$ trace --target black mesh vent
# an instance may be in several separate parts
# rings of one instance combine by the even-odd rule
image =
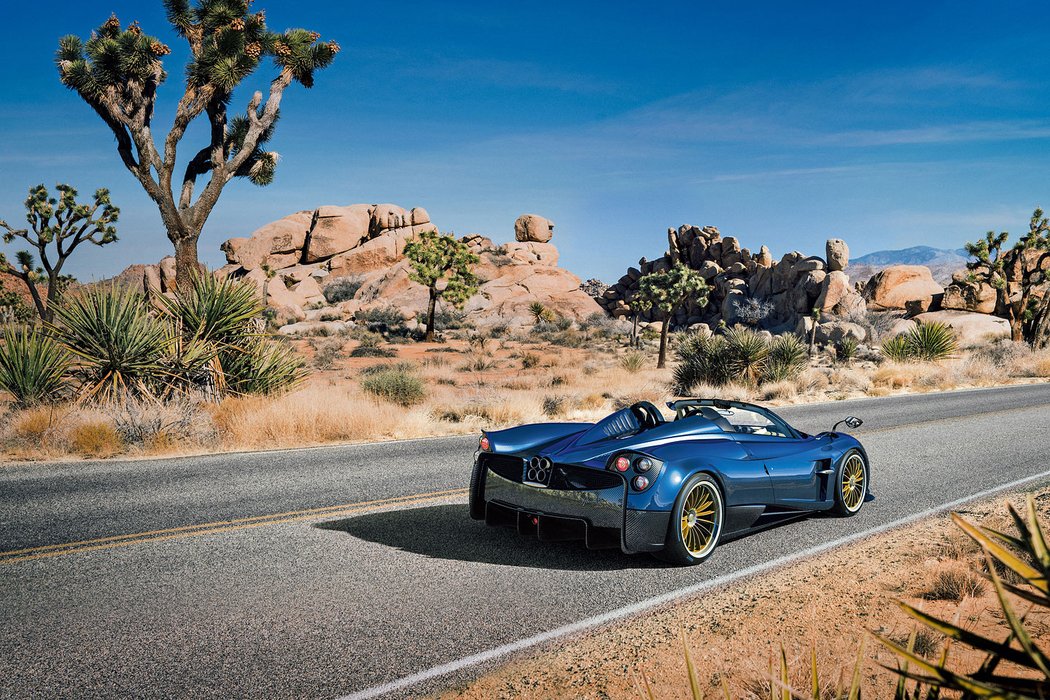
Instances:
[[[555,464],[550,482],[550,488],[569,490],[597,490],[623,486],[623,479],[619,476],[610,472],[567,465]]]
[[[520,483],[522,480],[523,474],[524,462],[522,458],[507,455],[491,454],[482,454],[479,459],[484,460],[484,465],[503,478]]]

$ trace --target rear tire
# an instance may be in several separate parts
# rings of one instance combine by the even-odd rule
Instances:
[[[722,532],[725,511],[723,498],[719,486],[710,475],[702,473],[693,476],[684,484],[677,497],[672,512],[664,549],[653,554],[658,558],[675,564],[694,565],[706,560],[717,546]]]
[[[468,504],[468,511],[471,518],[475,520],[484,520],[486,516],[486,504],[483,497],[483,483],[482,483],[484,467],[480,460],[476,460],[472,472],[469,489]]]
[[[862,507],[868,492],[869,474],[869,468],[866,460],[859,450],[854,449],[844,454],[837,472],[835,482],[835,504],[833,512],[843,517],[849,517],[855,515]]]

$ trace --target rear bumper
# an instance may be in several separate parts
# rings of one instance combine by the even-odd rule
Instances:
[[[582,541],[591,549],[619,548],[626,553],[658,551],[663,548],[671,512],[633,510],[626,508],[626,483],[613,488],[568,490],[528,486],[504,477],[481,465],[475,465],[472,500],[479,505],[471,514],[491,525],[512,527],[523,535],[536,537],[542,541]]]

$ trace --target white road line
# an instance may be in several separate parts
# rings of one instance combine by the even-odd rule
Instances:
[[[972,501],[982,499],[1004,491],[1013,490],[1030,483],[1050,478],[1050,469],[1038,474],[1020,479],[974,494],[942,504],[926,510],[861,532],[846,536],[773,560],[755,565],[690,586],[679,589],[530,637],[496,647],[412,674],[393,681],[361,690],[342,697],[337,700],[365,700],[378,697],[481,664],[569,635],[585,631],[709,589],[717,587],[810,557],[834,548],[939,514]]]

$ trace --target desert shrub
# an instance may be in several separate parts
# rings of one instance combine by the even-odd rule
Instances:
[[[164,403],[148,400],[141,400],[133,398],[107,408],[112,418],[114,427],[120,438],[127,445],[150,448],[168,445],[189,440],[198,444],[204,444],[215,438],[215,429],[208,415],[203,413],[189,401],[175,401]]]
[[[464,372],[485,372],[495,368],[498,364],[493,360],[485,356],[477,355],[458,369]]]
[[[25,302],[22,296],[15,292],[0,290],[0,325],[19,323],[27,323],[33,320],[38,315],[35,309]]]
[[[451,308],[444,308],[435,312],[435,330],[441,331],[467,329],[474,329],[474,324],[470,321],[468,312]],[[425,327],[427,319],[425,313],[421,313],[416,316],[417,321],[421,327]]]
[[[392,357],[396,356],[396,352],[387,348],[381,347],[382,337],[378,334],[370,332],[366,332],[358,335],[359,345],[349,352],[349,356],[358,358],[363,357]]]
[[[529,304],[529,311],[537,325],[543,323],[553,324],[557,318],[554,312],[539,301],[535,301]]]
[[[412,406],[421,403],[426,399],[427,393],[425,384],[421,378],[416,374],[415,367],[408,363],[398,363],[390,365],[379,365],[362,372],[361,386],[364,391],[378,397],[404,407]]]
[[[757,327],[774,311],[775,305],[770,301],[764,301],[754,298],[748,298],[743,301],[734,301],[733,306],[740,321],[748,326]]]
[[[619,358],[619,364],[625,371],[634,374],[642,370],[645,365],[645,354],[637,350],[630,350]]]
[[[550,417],[557,417],[564,413],[566,406],[566,398],[561,395],[545,395],[542,401],[542,410],[545,416]]]
[[[333,366],[335,362],[344,357],[342,350],[343,346],[343,341],[333,339],[324,341],[312,342],[315,352],[313,359],[313,365],[320,370],[329,369]]]
[[[761,384],[761,395],[764,400],[785,400],[793,398],[798,395],[798,386],[794,381],[784,380]]]
[[[323,289],[322,292],[326,300],[330,305],[352,300],[363,284],[363,278],[359,276],[344,277],[337,278],[328,283]]]
[[[796,335],[792,333],[787,333],[776,337],[769,344],[769,349],[765,364],[760,378],[762,383],[792,381],[796,380],[809,365],[809,359],[805,343]]]
[[[370,330],[375,331],[395,333],[404,331],[405,318],[400,311],[392,307],[376,307],[357,311],[354,319]]]
[[[0,349],[0,387],[10,393],[18,405],[27,406],[55,401],[60,396],[64,388],[64,378],[71,361],[69,354],[50,334],[38,329],[9,327],[4,329]]]
[[[972,355],[988,361],[997,367],[1006,368],[1017,364],[1032,354],[1030,345],[1023,342],[1016,342],[1006,338],[1003,338],[990,343],[972,349]]]
[[[942,600],[958,602],[966,597],[976,597],[984,591],[984,583],[971,572],[960,567],[953,566],[938,571],[934,574],[927,589],[922,592],[922,597],[928,600]]]
[[[572,318],[565,316],[558,315],[553,322],[555,327],[560,331],[566,331],[572,328],[574,322]]]
[[[954,332],[947,324],[936,322],[920,324],[906,332],[883,342],[881,348],[883,355],[889,359],[897,362],[916,361],[935,361],[945,359],[957,351],[958,345]]]
[[[94,419],[81,422],[73,426],[69,435],[69,444],[74,452],[81,455],[91,457],[107,457],[115,455],[123,449],[123,445],[120,435],[111,422],[103,419]]]
[[[606,338],[614,337],[619,334],[620,330],[616,320],[604,312],[595,312],[587,317],[578,324],[581,330],[592,333],[599,337]]]
[[[501,338],[507,335],[509,328],[505,323],[498,323],[488,327],[488,333],[491,338]]]
[[[56,337],[75,357],[75,368],[84,395],[106,400],[127,393],[149,394],[168,380],[169,374],[163,360],[171,337],[164,323],[151,312],[144,296],[124,286],[98,285],[63,296],[62,302],[54,306]]]
[[[519,351],[515,356],[521,363],[523,369],[530,369],[540,365],[541,358],[538,354],[527,351]]]

